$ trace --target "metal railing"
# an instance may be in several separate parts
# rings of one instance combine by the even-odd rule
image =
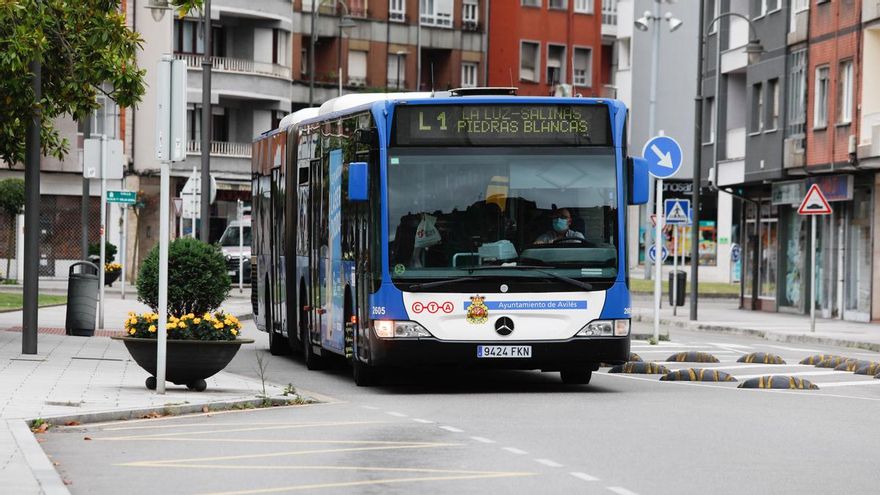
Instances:
[[[244,143],[217,141],[212,141],[210,152],[211,156],[217,156],[251,158],[252,152],[252,143]],[[187,154],[197,155],[201,154],[201,140],[189,140],[187,146]]]
[[[272,63],[258,62],[253,60],[225,57],[211,57],[213,71],[223,71],[267,75],[284,78],[290,78],[291,72],[290,68],[282,65]],[[175,58],[186,61],[188,68],[199,69],[202,67],[202,62],[205,56],[198,54],[175,54]]]

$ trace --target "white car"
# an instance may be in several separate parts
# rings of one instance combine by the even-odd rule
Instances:
[[[250,282],[251,233],[251,222],[250,217],[245,217],[242,221],[234,220],[229,223],[219,241],[218,240],[222,252],[226,259],[228,272],[232,280],[233,285],[237,283],[239,278],[239,265],[243,266],[243,279],[246,284]],[[243,231],[243,243],[240,244],[239,235],[240,231]]]

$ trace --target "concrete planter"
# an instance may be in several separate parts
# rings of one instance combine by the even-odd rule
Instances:
[[[207,388],[205,379],[214,375],[226,367],[238,351],[241,345],[253,343],[253,339],[238,339],[231,341],[173,340],[167,340],[166,379],[174,384],[187,386],[190,390],[203,391]],[[157,340],[119,336],[111,337],[123,342],[134,360],[151,375],[146,381],[146,387],[152,390],[156,388],[156,378]]]

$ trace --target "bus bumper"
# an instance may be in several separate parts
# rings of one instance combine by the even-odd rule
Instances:
[[[443,341],[431,338],[409,339],[381,339],[371,334],[371,364],[376,366],[415,367],[451,366],[502,369],[539,369],[547,371],[557,371],[563,368],[587,366],[596,369],[599,363],[620,364],[629,360],[630,350],[630,337],[582,338],[554,341],[529,341],[525,342],[507,341],[499,342]],[[531,346],[531,358],[477,358],[477,345]]]

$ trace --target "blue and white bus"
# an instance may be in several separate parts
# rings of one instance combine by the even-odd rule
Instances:
[[[643,204],[647,198],[647,168],[643,160],[626,156],[626,107],[612,99],[517,97],[509,89],[474,91],[346,95],[286,117],[278,128],[257,138],[253,152],[253,304],[257,327],[269,333],[271,353],[302,352],[308,369],[319,369],[335,356],[350,360],[357,385],[369,385],[390,369],[417,366],[479,367],[559,371],[564,383],[587,383],[599,363],[621,363],[629,358],[631,308],[626,256],[626,205]]]

